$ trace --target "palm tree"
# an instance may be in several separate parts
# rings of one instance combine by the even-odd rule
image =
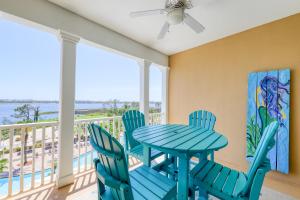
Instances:
[[[25,104],[23,105],[18,107],[14,109],[15,113],[14,117],[22,119],[21,123],[29,123],[33,121],[31,118],[31,111],[34,110],[34,107],[29,104]],[[24,166],[27,162],[27,153],[26,148],[27,150],[28,136],[28,128],[25,128],[24,148]]]
[[[40,107],[38,106],[33,108],[34,114],[34,120],[32,121],[37,122],[39,119],[40,114],[39,109]]]

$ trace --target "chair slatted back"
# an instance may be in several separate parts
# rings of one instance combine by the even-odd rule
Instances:
[[[198,110],[193,112],[189,115],[189,126],[194,126],[202,128],[205,128],[209,130],[213,130],[216,120],[216,119],[215,115],[208,111],[202,110]]]
[[[112,154],[118,155],[118,158],[115,158],[115,159],[110,156],[108,156],[104,153],[98,153],[98,157],[100,161],[100,163],[106,172],[108,174],[114,178],[124,183],[130,184],[128,169],[127,163],[125,157],[124,150],[121,144],[104,129],[101,127],[95,124],[90,124],[88,127],[89,131],[91,135],[91,139],[99,148],[109,152]],[[118,200],[123,199],[121,191],[117,189],[111,189],[112,194],[114,198],[114,199]],[[128,198],[131,199],[133,198]]]
[[[264,162],[269,161],[266,157],[270,149],[272,149],[275,144],[275,142],[274,137],[277,131],[279,124],[276,120],[266,127],[264,131],[261,139],[258,145],[254,155],[253,160],[249,168],[247,173],[248,179],[245,187],[242,193],[246,193],[250,190],[252,183],[253,180],[258,168],[262,166],[263,166]]]
[[[125,112],[122,117],[122,120],[125,127],[125,133],[127,137],[130,147],[131,148],[132,148],[139,144],[136,140],[133,139],[132,134],[134,130],[140,127],[145,126],[145,119],[144,114],[136,110],[130,110],[126,112]]]

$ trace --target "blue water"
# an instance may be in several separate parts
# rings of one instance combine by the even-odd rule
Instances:
[[[14,109],[19,106],[21,106],[25,103],[0,103],[0,125],[4,123],[2,122],[10,123],[14,123],[18,121],[19,119],[14,118]],[[75,109],[92,109],[111,108],[113,104],[99,103],[76,103],[75,105]],[[40,111],[41,113],[46,112],[58,112],[59,107],[59,103],[31,103],[31,105],[36,107],[38,106],[40,107]],[[48,114],[42,115],[41,114],[40,119],[51,119],[56,118],[58,117],[58,113],[50,113],[52,114]],[[120,103],[116,106],[118,107],[122,107],[124,103]]]
[[[0,197],[7,196],[8,192],[8,178],[4,178],[0,179]],[[18,193],[20,190],[20,176],[14,176],[12,179],[12,189],[13,193]],[[87,166],[90,166],[91,162],[91,152],[88,152],[85,154],[80,155],[80,167],[81,169],[84,167],[85,161],[85,155],[87,158]],[[31,187],[31,183],[32,175],[31,173],[24,175],[24,188],[25,190],[30,188]],[[40,183],[37,183],[41,181],[41,172],[39,171],[37,172],[35,172],[35,183],[39,184]],[[73,159],[73,170],[76,171],[78,170],[78,157],[77,157]],[[47,181],[46,178],[51,176],[51,169],[49,168],[47,169],[45,169],[44,173],[45,181]],[[96,155],[93,151],[93,159],[94,157],[95,159]]]
[[[0,125],[5,123],[7,124],[11,124],[17,122],[19,119],[14,118],[14,109],[18,107],[19,106],[21,106],[25,103],[0,103]],[[113,103],[76,103],[75,105],[75,109],[94,109],[109,108],[113,107]],[[46,112],[58,112],[59,107],[59,103],[31,103],[31,105],[36,107],[38,106],[40,107],[40,111],[41,113]],[[40,119],[46,120],[49,119],[57,118],[58,117],[58,113],[52,113],[50,114],[44,114],[40,116]],[[150,105],[151,108],[158,108],[158,106],[155,102],[151,102]],[[116,104],[118,108],[125,106],[124,105],[124,103],[120,102]]]

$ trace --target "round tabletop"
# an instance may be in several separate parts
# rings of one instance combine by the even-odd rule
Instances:
[[[186,125],[170,124],[165,125],[153,125],[141,127],[137,129],[133,133],[133,138],[139,142],[150,147],[159,149],[160,150],[175,151],[183,153],[196,153],[208,151],[217,150],[224,147],[229,143],[226,137],[212,130],[191,126]]]

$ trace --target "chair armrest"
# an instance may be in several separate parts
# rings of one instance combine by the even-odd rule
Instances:
[[[258,168],[253,180],[253,182],[250,191],[249,199],[259,199],[260,194],[263,183],[264,182],[265,174],[269,171],[268,168],[262,167],[260,168]]]
[[[93,149],[97,151],[97,153],[103,154],[105,156],[110,157],[110,158],[119,160],[122,159],[122,155],[106,150],[101,148],[96,144],[95,143],[92,137],[90,140],[90,143],[93,148]]]
[[[109,187],[116,189],[125,189],[130,186],[129,185],[125,183],[121,182],[121,181],[116,179],[107,173],[101,164],[99,159],[97,158],[95,159],[94,160],[95,168],[97,177],[103,184]]]

